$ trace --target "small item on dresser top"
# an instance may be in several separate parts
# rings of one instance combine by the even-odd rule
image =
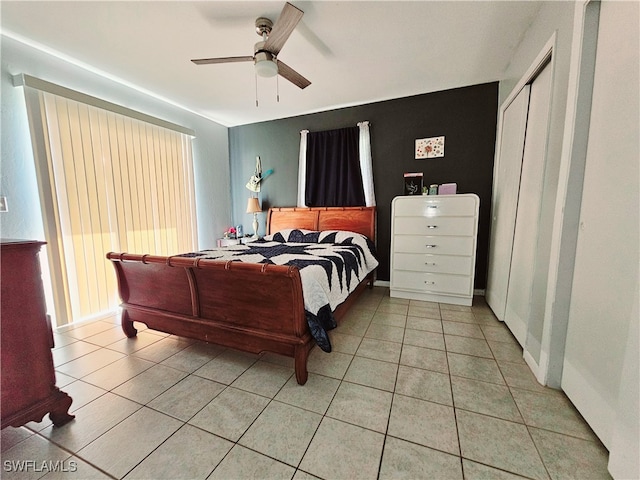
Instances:
[[[226,239],[235,239],[236,237],[236,228],[234,227],[230,227],[229,229],[224,232],[223,237]]]
[[[423,172],[417,172],[415,173],[404,173],[404,195],[420,195],[423,189]]]
[[[237,238],[241,238],[244,236],[243,229],[243,225],[240,225],[236,226],[236,232]]]
[[[441,184],[439,187],[439,194],[441,195],[445,195],[456,194],[457,192],[457,183],[447,183],[445,184]]]
[[[438,185],[436,184],[431,184],[429,188],[429,195],[438,195]]]

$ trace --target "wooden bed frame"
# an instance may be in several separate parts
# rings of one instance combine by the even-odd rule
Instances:
[[[297,267],[222,261],[174,256],[169,257],[110,252],[106,257],[112,261],[116,271],[122,310],[121,322],[124,333],[130,338],[138,334],[132,322],[142,322],[152,329],[255,353],[267,351],[293,357],[297,382],[302,386],[307,380],[307,357],[315,342],[309,331],[305,316],[300,275]],[[346,230],[364,234],[375,242],[375,207],[346,207],[302,208],[270,208],[267,219],[267,233],[292,228],[315,230]],[[341,318],[367,285],[373,285],[373,272],[359,284],[357,288],[334,312],[337,321]]]

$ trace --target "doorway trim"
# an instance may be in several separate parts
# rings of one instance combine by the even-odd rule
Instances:
[[[504,111],[520,92],[524,86],[532,82],[540,71],[544,68],[549,61],[553,61],[552,53],[556,49],[557,33],[554,32],[534,60],[525,73],[517,83],[511,92],[500,107],[500,115],[501,117]]]
[[[581,0],[575,4],[574,22],[567,92],[567,99],[559,174],[550,251],[550,268],[547,280],[547,290],[540,360],[536,375],[540,383],[555,388],[561,387],[565,343],[568,323],[580,213],[589,129],[599,17],[599,0]]]

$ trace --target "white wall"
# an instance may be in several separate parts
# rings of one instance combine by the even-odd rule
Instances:
[[[638,46],[640,42],[640,4],[636,2],[602,2],[601,6],[589,133],[572,292],[565,351],[562,387],[607,448],[612,448],[616,429],[636,431],[635,442],[620,442],[618,447],[635,458],[635,470],[619,471],[620,478],[638,478],[638,383],[638,291],[640,236],[639,206],[640,202],[640,67]],[[635,332],[636,339],[628,337]]]
[[[231,205],[228,138],[228,129],[214,122],[125,86],[7,37],[1,35],[1,95],[0,194],[7,197],[9,211],[0,215],[1,236],[7,238],[44,239],[44,235],[34,163],[22,88],[15,88],[10,77],[15,74],[24,73],[175,123],[194,130],[196,134],[193,144],[199,247],[204,248],[215,247],[215,241],[231,222]]]
[[[640,285],[636,277],[635,294],[632,302],[633,308],[630,314],[630,322],[620,380],[620,386],[612,435],[608,468],[615,479],[635,479],[640,478],[640,365],[639,357],[640,347],[640,328],[639,293]]]

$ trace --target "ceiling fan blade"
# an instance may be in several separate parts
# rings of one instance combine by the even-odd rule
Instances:
[[[198,65],[214,64],[221,63],[229,63],[251,61],[255,60],[253,56],[237,56],[235,57],[224,57],[214,58],[194,59],[190,60],[194,63]]]
[[[302,17],[304,12],[287,2],[284,7],[279,17],[276,21],[264,45],[264,49],[275,55],[278,54]]]
[[[278,74],[300,88],[303,89],[310,85],[311,82],[293,69],[279,60],[276,60],[278,67]]]

